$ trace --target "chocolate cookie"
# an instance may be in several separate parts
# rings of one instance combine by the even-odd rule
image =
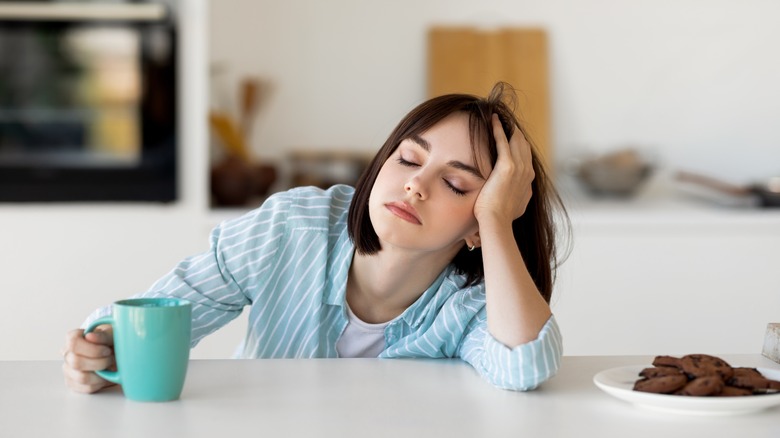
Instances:
[[[682,372],[679,368],[666,366],[660,366],[656,367],[646,368],[639,373],[640,376],[647,378],[652,378],[671,375],[678,375],[682,373]]]
[[[659,355],[661,356],[656,356],[651,365],[658,367],[662,366],[669,367],[681,368],[681,359],[673,356]]]
[[[708,375],[696,378],[687,383],[679,392],[680,395],[695,396],[712,396],[720,394],[724,387],[725,386],[723,381],[719,375]]]
[[[759,373],[754,374],[752,373],[737,373],[732,378],[727,381],[729,385],[750,390],[754,392],[767,392],[767,390],[774,392],[780,390],[780,382],[768,379]]]
[[[688,380],[686,376],[682,374],[678,374],[638,380],[634,385],[633,390],[652,393],[667,394],[673,393],[685,386]]]
[[[757,394],[780,393],[780,381],[772,380],[765,377],[755,368],[741,367],[732,368],[726,361],[718,357],[702,354],[690,354],[679,358],[672,356],[656,356],[652,363],[653,367],[646,368],[639,372],[640,378],[634,384],[634,390],[653,393],[694,396],[741,396]]]
[[[747,389],[730,386],[725,386],[719,395],[720,396],[743,396],[752,395],[753,393],[752,391]]]
[[[759,378],[763,378],[763,376],[756,368],[742,367],[733,367],[734,372],[734,376],[753,377]]]
[[[680,361],[681,367],[685,373],[693,377],[701,377],[711,375],[719,375],[724,382],[733,377],[735,370],[726,362],[720,358],[704,354],[691,354],[683,357]]]

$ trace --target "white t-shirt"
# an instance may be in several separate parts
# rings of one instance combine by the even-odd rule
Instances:
[[[382,352],[385,347],[384,330],[391,321],[375,324],[367,323],[361,320],[356,316],[348,305],[346,305],[348,316],[348,323],[341,336],[337,342],[336,347],[339,357],[344,358],[364,358],[368,357],[375,358]]]

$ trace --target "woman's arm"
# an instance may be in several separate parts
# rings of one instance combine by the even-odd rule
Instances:
[[[458,348],[456,356],[469,363],[479,374],[484,379],[496,387],[509,390],[522,391],[532,390],[556,374],[560,366],[560,359],[562,355],[562,340],[559,328],[553,315],[543,326],[536,339],[513,348],[509,348],[497,340],[488,332],[486,310],[484,306],[470,322]]]
[[[283,193],[270,198],[262,207],[241,217],[224,223],[215,228],[211,235],[211,247],[209,251],[183,260],[170,272],[159,280],[147,291],[137,296],[153,297],[176,297],[190,300],[193,304],[192,342],[193,346],[202,338],[237,317],[245,306],[252,302],[245,292],[249,283],[263,283],[262,266],[266,259],[272,259],[277,249],[278,235],[283,233],[288,202]],[[63,370],[66,384],[75,391],[89,393],[95,392],[111,384],[95,374],[95,370],[105,369],[114,363],[113,340],[110,326],[102,327],[84,337],[82,329],[70,331],[66,337]],[[111,307],[107,306],[93,312],[86,320],[84,326],[98,318],[110,313]]]
[[[185,258],[173,269],[137,297],[175,297],[189,300],[193,303],[192,346],[196,344],[203,338],[236,318],[251,301],[250,291],[256,292],[258,284],[265,284],[265,275],[278,249],[279,237],[284,234],[285,224],[290,201],[287,193],[278,193],[268,199],[261,207],[238,218],[226,221],[215,228],[210,235],[210,249],[200,254]],[[88,317],[83,326],[100,317],[109,313],[111,308],[108,306],[97,310]]]
[[[551,310],[537,289],[515,241],[511,223],[523,214],[532,195],[531,184],[535,176],[532,165],[531,148],[519,129],[515,129],[511,139],[507,140],[498,117],[493,114],[493,132],[496,140],[498,156],[496,164],[475,202],[474,212],[479,224],[479,231],[484,267],[486,295],[487,324],[489,333],[497,340],[510,348],[527,343],[537,338],[541,329],[550,318]]]

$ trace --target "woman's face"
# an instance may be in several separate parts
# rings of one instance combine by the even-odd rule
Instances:
[[[457,252],[464,244],[464,239],[475,235],[478,229],[473,209],[477,197],[491,169],[487,167],[480,169],[474,161],[469,135],[469,119],[466,113],[454,113],[416,137],[404,140],[384,164],[380,171],[372,188],[369,203],[370,220],[384,249],[389,245],[399,248],[428,252],[445,250]],[[483,148],[481,163],[490,163]]]

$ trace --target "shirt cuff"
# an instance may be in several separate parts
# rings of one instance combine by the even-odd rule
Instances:
[[[546,380],[555,375],[560,366],[560,359],[562,355],[562,338],[555,318],[551,315],[536,339],[527,343],[511,348],[498,341],[488,332],[484,342],[485,360],[484,367],[485,375],[494,385],[505,389],[525,391],[533,389]]]

